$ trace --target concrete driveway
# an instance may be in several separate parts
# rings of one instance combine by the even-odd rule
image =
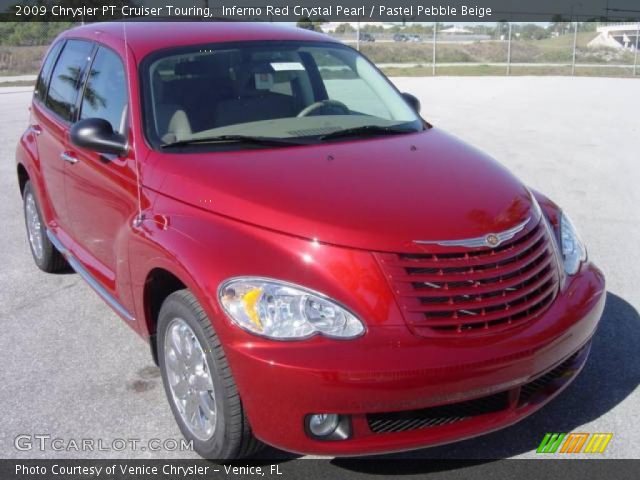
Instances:
[[[575,383],[547,407],[512,428],[452,445],[396,455],[392,458],[478,458],[535,457],[535,449],[546,432],[613,432],[614,436],[605,454],[607,458],[638,458],[640,394],[635,390],[640,380],[640,189],[640,104],[637,79],[526,77],[500,78],[496,77],[394,78],[399,88],[417,95],[422,102],[424,118],[495,156],[530,186],[550,196],[570,214],[586,240],[591,258],[606,272],[609,292],[604,317],[595,339],[590,361]],[[46,275],[34,266],[27,244],[13,160],[16,141],[28,123],[29,89],[6,87],[0,90],[0,218],[5,222],[0,230],[0,352],[3,373],[0,385],[0,457],[82,457],[195,458],[194,452],[161,450],[155,453],[144,447],[149,439],[181,439],[168,407],[157,368],[153,366],[147,346],[74,274]],[[63,439],[102,439],[107,446],[115,439],[140,439],[141,448],[79,453],[73,450],[20,451],[13,446],[16,435],[46,434]],[[283,452],[268,450],[266,456],[287,457]]]

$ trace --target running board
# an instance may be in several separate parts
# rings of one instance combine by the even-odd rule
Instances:
[[[51,231],[47,228],[46,232],[47,236],[56,249],[65,257],[67,261],[74,271],[80,275],[103,300],[120,315],[127,320],[131,322],[135,322],[135,318],[93,277]]]

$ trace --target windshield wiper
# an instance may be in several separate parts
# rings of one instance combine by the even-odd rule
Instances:
[[[196,138],[186,139],[168,143],[161,145],[161,148],[168,148],[210,143],[243,143],[270,146],[278,146],[282,147],[287,146],[297,146],[305,144],[302,142],[291,140],[285,138],[267,137],[243,135],[221,135],[219,136],[204,137]]]
[[[349,136],[372,135],[392,135],[417,132],[412,128],[387,127],[375,125],[365,125],[361,126],[339,130],[317,137],[321,140],[324,140]]]

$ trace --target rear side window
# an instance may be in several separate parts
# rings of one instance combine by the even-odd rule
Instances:
[[[90,71],[84,92],[81,108],[80,119],[99,118],[109,121],[114,131],[124,134],[126,115],[127,91],[124,66],[118,55],[111,50],[101,47],[98,51]]]
[[[67,41],[57,62],[54,68],[45,102],[46,106],[65,120],[70,121],[73,119],[75,112],[75,106],[79,90],[81,87],[82,76],[90,57],[93,46],[90,42],[75,40]]]
[[[62,46],[63,42],[57,42],[50,50],[43,63],[42,68],[38,77],[34,94],[35,98],[41,101],[43,101],[46,95],[52,70],[59,53]]]

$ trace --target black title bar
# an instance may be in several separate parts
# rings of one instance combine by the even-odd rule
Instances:
[[[640,21],[640,2],[636,0],[428,0],[210,0],[88,0],[81,2],[74,0],[0,0],[0,21],[57,21],[90,22],[126,19],[165,20],[228,20],[289,22],[309,19],[313,21],[333,21],[430,22],[491,22],[504,21],[537,22],[570,21]]]

